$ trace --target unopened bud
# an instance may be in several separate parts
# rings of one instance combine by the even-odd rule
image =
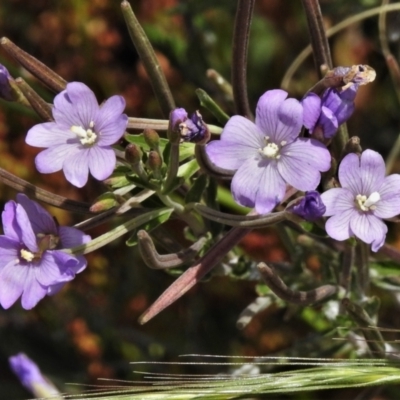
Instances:
[[[12,88],[9,82],[13,79],[9,73],[6,67],[1,64],[0,65],[0,98],[1,98],[8,101],[13,101],[14,99]]]
[[[107,192],[98,197],[95,202],[90,208],[90,211],[96,213],[105,211],[119,205],[118,199],[116,195],[114,193],[108,192]]]
[[[144,129],[143,134],[144,139],[146,143],[150,148],[151,149],[156,150],[159,148],[159,144],[160,138],[158,134],[155,130],[151,129]]]
[[[308,191],[295,205],[288,207],[287,211],[290,211],[295,214],[300,216],[306,220],[310,221],[314,221],[323,216],[326,211],[326,207],[322,201],[320,194],[316,191]]]
[[[126,146],[125,151],[125,158],[129,163],[133,165],[137,164],[141,162],[143,153],[142,152],[139,146],[136,145],[131,143]]]
[[[155,151],[150,151],[148,155],[147,165],[150,170],[154,172],[160,171],[160,170],[162,166],[162,160],[159,154]]]

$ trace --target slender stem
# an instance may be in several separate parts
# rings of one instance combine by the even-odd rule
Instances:
[[[70,249],[62,249],[65,253],[79,255],[87,254],[96,250],[110,243],[118,238],[122,236],[126,233],[135,229],[153,220],[162,216],[167,213],[172,213],[173,210],[169,208],[161,208],[163,209],[153,210],[144,214],[137,216],[130,220],[109,231],[104,234],[99,236],[91,241],[82,245],[74,247]]]
[[[162,193],[167,194],[174,189],[174,185],[177,179],[178,172],[179,166],[179,158],[180,148],[179,143],[170,142],[170,151],[166,178],[163,184]]]
[[[322,72],[321,67],[325,65],[330,69],[332,69],[332,61],[330,53],[329,46],[323,23],[321,11],[318,0],[301,0],[306,14],[310,36],[314,59],[316,69],[319,77],[322,78]]]
[[[140,130],[149,129],[153,129],[157,131],[167,131],[169,124],[169,120],[147,119],[143,118],[139,118],[129,117],[128,120],[128,129],[135,129]],[[216,134],[221,134],[223,128],[213,125],[206,124],[211,133]]]
[[[351,283],[351,270],[354,263],[355,257],[355,250],[354,246],[347,244],[343,253],[342,265],[342,269],[340,279],[340,285],[345,289],[345,293],[346,297],[349,292]]]
[[[1,46],[14,58],[25,68],[33,75],[55,92],[60,92],[66,88],[67,82],[61,77],[52,70],[38,60],[21,49],[6,37],[2,37],[0,41]]]
[[[186,293],[220,262],[230,250],[232,248],[250,231],[249,229],[233,228],[217,243],[199,260],[197,264],[191,267],[187,270],[171,285],[163,293],[142,315],[139,319],[139,323],[143,324],[147,322]]]
[[[255,0],[238,0],[234,28],[232,50],[232,80],[234,100],[236,113],[252,119],[252,115],[249,104],[247,93],[247,78],[246,74],[247,70],[247,59],[249,36],[251,23]]]
[[[350,17],[344,20],[326,31],[327,38],[329,38],[344,29],[363,20],[379,14],[384,11],[385,12],[392,12],[400,10],[400,6],[399,2],[394,4],[390,4],[384,7],[376,7],[358,14]],[[289,67],[286,72],[281,82],[281,88],[288,90],[293,76],[301,65],[312,53],[312,49],[311,45],[309,45],[303,49]]]
[[[388,157],[387,155],[386,164],[386,174],[390,174],[397,159],[400,152],[400,134],[399,134],[394,144],[390,150]]]
[[[288,302],[303,306],[307,306],[323,300],[337,292],[337,287],[331,285],[324,285],[309,291],[295,291],[287,287],[286,285],[276,273],[273,269],[269,268],[265,263],[258,264],[258,269],[267,285],[276,296]]]
[[[128,1],[124,0],[121,4],[121,7],[130,36],[141,59],[144,67],[149,76],[154,92],[164,116],[166,118],[175,107],[175,103],[164,74],[159,63],[149,40],[143,29],[137,19]]]
[[[369,245],[363,242],[358,241],[356,249],[356,257],[355,261],[357,269],[357,273],[358,285],[361,292],[361,297],[365,296],[368,290],[369,286]]]
[[[27,195],[31,198],[41,201],[47,204],[74,212],[84,214],[92,214],[90,211],[90,204],[85,203],[69,199],[40,188],[12,174],[1,168],[0,169],[0,182],[3,183],[19,192],[25,193]]]
[[[247,215],[245,216],[241,215],[229,214],[215,210],[201,204],[195,204],[193,207],[204,217],[213,221],[230,226],[235,226],[245,228],[261,228],[284,221],[286,220],[288,213],[284,211],[263,215],[253,215],[251,216]]]
[[[45,121],[53,121],[52,110],[52,106],[43,99],[21,78],[17,78],[15,81],[27,100],[28,100],[33,110]]]

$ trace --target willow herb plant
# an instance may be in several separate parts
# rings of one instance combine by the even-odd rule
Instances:
[[[266,89],[259,99],[253,116],[247,96],[246,75],[247,51],[254,1],[238,0],[233,42],[232,91],[236,114],[229,117],[202,88],[196,92],[203,106],[215,116],[221,126],[207,124],[198,110],[189,114],[182,104],[176,105],[151,45],[128,2],[123,0],[121,6],[130,35],[149,77],[165,120],[157,120],[129,117],[124,113],[125,99],[117,94],[99,103],[91,89],[82,82],[68,82],[6,38],[1,39],[2,48],[57,94],[49,105],[21,78],[14,79],[4,66],[0,66],[0,95],[3,100],[17,102],[33,109],[44,120],[27,131],[26,144],[44,149],[36,157],[35,164],[39,173],[48,174],[62,170],[67,181],[79,188],[86,185],[90,176],[104,183],[109,190],[89,204],[58,196],[1,170],[0,180],[22,193],[6,203],[2,215],[3,233],[0,237],[0,305],[7,310],[20,298],[23,309],[30,310],[49,295],[54,295],[87,266],[85,255],[130,233],[125,244],[138,247],[144,262],[152,269],[180,268],[180,275],[139,318],[143,325],[182,296],[216,267],[222,265],[218,272],[238,279],[235,269],[240,263],[242,278],[258,281],[259,295],[238,319],[243,328],[254,315],[272,304],[295,304],[303,308],[316,303],[333,309],[338,328],[345,317],[354,328],[361,328],[372,355],[384,358],[389,348],[375,326],[377,311],[371,304],[370,281],[381,283],[385,277],[371,271],[379,262],[375,255],[380,252],[396,262],[400,262],[400,252],[386,243],[388,228],[384,220],[395,220],[400,213],[400,174],[386,174],[385,160],[374,149],[362,149],[359,138],[348,135],[345,123],[352,116],[359,87],[375,80],[375,72],[369,65],[333,66],[317,0],[302,0],[307,18],[315,63],[320,80],[299,99],[292,98],[287,91],[278,88]],[[386,360],[355,360],[351,363],[291,358],[291,364],[302,362],[313,369],[273,375],[256,374],[253,378],[213,380],[207,383],[188,382],[183,388],[171,384],[159,391],[159,397],[149,389],[137,388],[139,398],[233,398],[244,395],[381,384],[400,381],[398,370]],[[284,232],[293,264],[298,266],[303,255],[290,250],[300,243],[311,247],[329,266],[322,286],[309,280],[306,287],[292,274],[287,285],[280,277],[278,264],[253,261],[250,256],[241,254],[235,245],[251,231],[274,225]],[[60,395],[42,376],[37,366],[21,353],[9,359],[11,366],[24,385],[38,395]],[[190,246],[168,254],[158,254],[153,237],[168,251],[171,241],[159,228],[173,219],[179,219],[186,225],[185,234],[194,243]],[[60,226],[38,202],[88,214],[89,218],[74,227]],[[215,185],[230,182],[231,195],[237,204],[250,209],[246,215],[219,211]],[[105,234],[92,238],[83,232],[116,217],[125,220]],[[134,389],[126,392],[107,393],[114,398],[137,398]],[[374,365],[384,368],[375,374]],[[260,358],[258,364],[272,363]],[[141,129],[140,135],[131,131]]]

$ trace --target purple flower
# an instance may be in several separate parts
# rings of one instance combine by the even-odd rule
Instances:
[[[204,122],[203,122],[201,114],[197,111],[189,118],[187,113],[185,109],[181,108],[175,108],[171,113],[171,123],[172,129],[180,133],[181,142],[186,141],[197,143],[203,140],[207,133],[208,129]]]
[[[296,214],[309,221],[314,221],[323,216],[326,211],[326,207],[322,201],[320,194],[316,191],[310,191],[305,193],[305,195],[299,202],[299,203],[293,206],[290,211]]]
[[[49,122],[37,125],[30,129],[25,140],[29,145],[48,148],[37,155],[35,162],[40,173],[52,173],[63,169],[66,179],[77,187],[82,187],[87,183],[89,171],[97,180],[104,180],[112,174],[116,163],[116,156],[111,146],[121,138],[125,131],[128,119],[126,115],[122,113],[125,107],[125,100],[120,96],[112,96],[99,107],[94,94],[85,84],[77,82],[67,83],[67,88],[56,96],[54,100],[53,115],[55,122]]]
[[[212,141],[206,146],[206,151],[212,163],[219,167],[236,171],[231,184],[231,189],[234,199],[243,206],[254,207],[259,214],[269,213],[284,198],[287,183],[300,191],[314,190],[320,182],[320,171],[327,171],[330,167],[331,157],[324,145],[314,139],[298,138],[303,122],[303,107],[296,99],[287,99],[287,92],[278,89],[266,92],[259,100],[256,111],[256,119],[254,123],[241,116],[233,116],[227,123],[222,133],[220,141]]]
[[[1,98],[8,101],[13,101],[14,99],[12,93],[12,89],[10,85],[10,81],[12,78],[7,69],[7,68],[0,64],[0,98]]]
[[[353,153],[348,154],[342,161],[339,168],[339,180],[342,187],[330,189],[322,194],[322,200],[326,207],[325,216],[330,216],[326,223],[326,230],[329,236],[337,240],[342,241],[354,236],[371,245],[372,250],[376,252],[384,243],[387,231],[387,227],[381,219],[392,218],[400,213],[400,175],[395,174],[385,177],[385,164],[381,155],[371,150],[365,150],[360,157]]]
[[[327,89],[323,94],[322,99],[314,93],[310,93],[301,101],[304,108],[304,125],[312,133],[320,131],[326,139],[332,138],[341,124],[348,120],[353,113],[355,108],[354,100],[359,86],[354,84],[342,91],[332,88]]]
[[[9,363],[12,370],[16,374],[20,381],[23,386],[27,389],[36,397],[45,397],[56,396],[60,394],[58,390],[43,376],[38,366],[28,357],[23,353],[19,353],[14,356],[9,357]]]
[[[87,262],[84,257],[71,255],[57,249],[74,247],[88,242],[91,237],[76,229],[71,227],[58,226],[50,214],[35,202],[29,199],[23,194],[18,194],[16,202],[8,201],[2,214],[2,219],[4,235],[0,235],[0,304],[6,309],[13,305],[18,298],[22,296],[22,308],[31,309],[46,295],[51,295],[57,293],[65,283],[72,280],[76,274],[85,269]]]

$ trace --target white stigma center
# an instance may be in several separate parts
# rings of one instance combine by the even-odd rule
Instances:
[[[34,259],[35,255],[29,251],[24,249],[21,249],[20,253],[21,257],[22,258],[27,261],[30,262]]]
[[[360,210],[365,211],[375,210],[376,209],[376,205],[380,200],[380,194],[377,192],[373,192],[368,198],[364,195],[358,194],[356,197],[356,204]]]
[[[69,129],[75,133],[80,140],[81,144],[84,145],[92,145],[96,142],[97,136],[95,132],[93,132],[94,123],[92,120],[89,125],[89,129],[85,130],[82,126],[73,126]]]
[[[261,150],[262,152],[262,154],[268,158],[278,158],[280,157],[279,152],[280,149],[279,148],[275,143],[269,143]]]

